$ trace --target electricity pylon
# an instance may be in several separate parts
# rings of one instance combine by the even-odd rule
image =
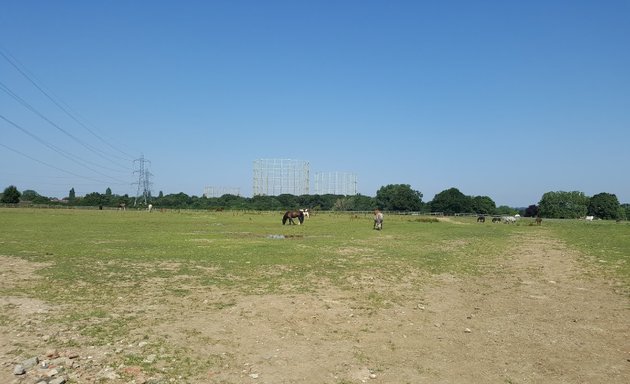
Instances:
[[[148,167],[144,164],[149,164],[150,166],[150,161],[146,160],[142,154],[140,159],[134,160],[134,169],[133,173],[138,175],[138,183],[133,183],[138,185],[136,196],[134,202],[135,207],[140,199],[141,204],[147,205],[149,199],[151,195],[151,188],[150,177],[153,175],[148,171]]]

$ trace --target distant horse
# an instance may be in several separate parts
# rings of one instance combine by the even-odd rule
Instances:
[[[380,230],[383,228],[383,214],[380,210],[376,209],[374,212],[374,222],[373,229]]]
[[[479,217],[478,215],[477,222],[485,223],[485,216],[481,215]]]
[[[512,216],[504,216],[502,219],[504,223],[508,224],[515,223],[516,223],[516,218]]]
[[[153,205],[152,204],[148,204],[147,210],[149,211],[147,212],[151,212],[153,208]]]
[[[587,221],[592,221],[594,220],[594,216],[586,216],[585,219]]]
[[[296,224],[293,219],[297,217],[299,221],[298,225],[302,224],[304,221],[304,216],[305,216],[304,212],[297,210],[299,211],[287,211],[283,216],[282,220],[282,224],[285,225],[287,221],[291,224]]]
[[[304,208],[306,209],[300,209],[300,212],[303,212],[305,218],[309,218],[310,216],[310,214],[308,208]]]
[[[542,222],[542,218],[539,216],[537,216],[535,220],[537,225],[541,225]]]
[[[119,203],[118,206],[118,210],[124,210],[122,211],[126,210],[126,204],[124,203]]]
[[[501,222],[501,218],[499,217],[493,217],[492,219],[492,223],[494,223]]]

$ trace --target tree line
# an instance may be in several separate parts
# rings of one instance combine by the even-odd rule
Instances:
[[[370,211],[377,208],[385,211],[431,213],[437,213],[446,215],[463,214],[494,215],[510,215],[519,214],[526,217],[563,218],[578,218],[591,215],[601,219],[625,219],[630,216],[630,204],[620,204],[616,196],[609,193],[602,193],[589,197],[580,191],[567,192],[561,191],[545,193],[537,204],[521,208],[497,206],[489,196],[469,196],[454,188],[447,189],[435,195],[432,201],[422,202],[423,194],[407,184],[390,184],[380,188],[374,197],[359,194],[351,196],[330,194],[297,196],[289,194],[274,196],[263,196],[245,197],[227,194],[220,197],[190,196],[182,192],[165,195],[160,191],[157,197],[149,196],[147,202],[140,202],[134,197],[113,194],[109,187],[104,193],[94,192],[78,197],[72,187],[67,197],[61,200],[43,196],[32,190],[19,191],[13,184],[6,188],[0,197],[0,202],[7,204],[25,204],[104,207],[117,207],[123,204],[128,207],[146,208],[146,204],[151,204],[156,208],[177,209],[228,210],[280,210],[302,208],[308,208],[315,211]]]

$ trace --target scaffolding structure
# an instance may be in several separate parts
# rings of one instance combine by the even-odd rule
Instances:
[[[217,198],[227,194],[229,195],[240,196],[240,188],[236,187],[206,186],[204,190],[203,196],[207,198]]]
[[[261,195],[276,196],[283,194],[291,194],[297,196],[309,194],[310,176],[309,177],[310,167],[308,161],[289,159],[259,159],[254,161],[253,166],[253,196]]]
[[[319,172],[315,174],[315,194],[321,195],[325,194],[344,195],[349,196],[358,194],[357,175],[353,173],[343,172]]]

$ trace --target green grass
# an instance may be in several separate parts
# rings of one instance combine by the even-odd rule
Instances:
[[[559,222],[545,221],[543,227],[530,226],[526,219],[518,225],[479,224],[472,218],[456,218],[446,222],[434,222],[433,218],[387,215],[384,231],[373,231],[370,215],[356,217],[340,214],[317,214],[300,226],[282,226],[280,213],[246,213],[189,211],[161,213],[78,210],[1,209],[0,254],[46,263],[51,265],[40,272],[48,279],[42,281],[46,300],[108,301],[125,294],[132,294],[144,280],[183,278],[195,280],[193,285],[214,286],[254,293],[294,290],[298,293],[315,289],[318,281],[347,288],[350,281],[369,273],[384,281],[396,280],[410,272],[429,273],[477,274],[494,265],[519,232],[531,232],[556,236],[590,257],[610,263],[626,279],[630,274],[630,267],[627,262],[630,239],[627,225],[601,222],[588,223],[573,221]],[[176,296],[188,296],[190,287],[172,286],[169,292]]]
[[[625,285],[630,285],[630,223],[626,222],[602,221],[589,222],[576,220],[572,220],[551,225],[550,230],[572,248],[581,254],[585,263],[596,265],[603,271],[624,282]]]
[[[583,263],[630,285],[630,225],[612,222],[544,221],[542,226],[535,226],[531,220],[523,219],[516,225],[477,223],[475,217],[436,221],[430,217],[386,215],[383,231],[373,231],[371,215],[352,215],[328,213],[314,215],[301,226],[282,226],[280,212],[208,212],[202,211],[158,212],[45,209],[0,209],[0,256],[38,262],[40,279],[15,279],[12,284],[0,284],[0,296],[25,296],[64,306],[63,312],[45,317],[50,324],[77,331],[77,338],[60,338],[56,343],[65,347],[84,345],[105,346],[131,343],[139,337],[135,332],[178,315],[183,305],[197,305],[194,300],[181,300],[208,292],[234,292],[238,294],[297,294],[330,288],[352,291],[353,307],[371,312],[390,307],[418,289],[433,274],[478,275],[498,270],[502,258],[513,255],[513,248],[528,246],[516,241],[531,235],[558,239],[579,252]],[[206,362],[194,362],[185,348],[172,345],[160,335],[151,335],[151,343],[141,356],[130,352],[120,356],[120,363],[142,366],[147,372],[157,371],[159,364],[143,361],[148,353],[173,355],[177,363],[169,375],[175,377],[191,370],[202,374],[205,368],[221,365],[221,360],[231,357],[210,356]],[[237,303],[232,295],[215,297],[207,303],[209,308],[221,310]],[[153,300],[171,305],[174,311],[147,315]],[[14,321],[9,314],[1,314],[0,326]],[[401,283],[410,289],[400,291]]]

